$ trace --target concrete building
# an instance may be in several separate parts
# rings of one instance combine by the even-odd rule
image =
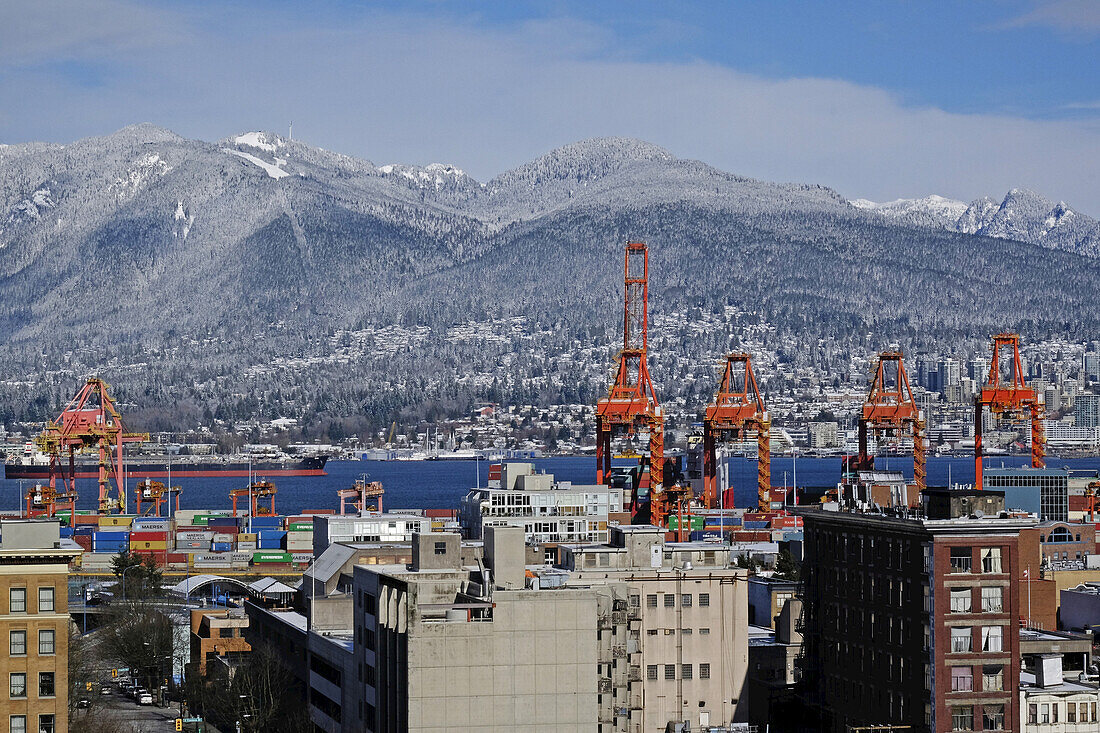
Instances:
[[[1005,495],[1005,508],[1010,509],[1017,509],[1037,514],[1041,521],[1066,522],[1069,517],[1068,485],[1070,473],[1068,469],[1042,469],[1026,467],[1016,468],[1002,468],[986,467],[983,472],[985,487],[1003,491]]]
[[[551,474],[535,473],[531,463],[507,463],[502,466],[500,486],[473,489],[461,500],[460,521],[467,538],[480,539],[486,526],[515,526],[523,529],[528,543],[608,542],[608,514],[623,512],[623,489],[599,485],[573,485],[569,482],[556,482]]]
[[[782,728],[782,712],[792,699],[795,685],[801,680],[798,659],[802,645],[802,636],[797,630],[797,624],[801,611],[801,602],[796,598],[785,603],[778,617],[775,629],[758,626],[749,626],[749,665],[746,686],[746,697],[749,701],[749,722],[759,729],[765,729],[770,725]]]
[[[623,614],[612,615],[609,648],[601,648],[600,663],[610,691],[600,702],[600,731],[664,732],[668,724],[685,724],[702,729],[747,721],[749,704],[744,692],[748,663],[747,626],[747,570],[731,567],[729,546],[703,542],[666,543],[664,533],[654,526],[613,526],[609,545],[561,547],[561,569],[569,572],[568,587],[588,586],[603,594],[609,591],[626,601]]]
[[[68,572],[70,563],[81,553],[80,547],[62,547],[58,520],[6,520],[0,526],[0,634],[7,641],[8,652],[0,657],[0,678],[9,681],[8,693],[0,697],[0,722],[10,732],[46,731],[50,733],[65,733],[68,729],[69,680],[68,675],[68,647],[70,620],[68,614]]]
[[[794,599],[798,591],[798,582],[784,579],[767,576],[756,575],[749,578],[747,595],[749,623],[758,626],[774,629],[780,613],[789,600]]]
[[[1066,420],[1052,420],[1048,419],[1043,421],[1048,449],[1071,449],[1082,450],[1096,448],[1100,443],[1100,431],[1095,427],[1085,427],[1074,424]]]
[[[313,525],[313,551],[315,557],[319,557],[332,543],[409,543],[414,533],[427,533],[431,531],[431,521],[428,517],[404,514],[366,512],[362,514],[352,515],[315,515]]]
[[[941,733],[954,730],[979,730],[983,714],[996,719],[998,730],[1019,731],[1022,727],[1019,704],[1020,645],[1016,627],[1021,611],[1018,533],[1035,524],[1035,520],[959,515],[941,520],[806,508],[797,510],[804,520],[806,557],[804,567],[804,680],[807,705],[820,716],[822,730],[840,731],[851,725],[909,724],[914,731]]]
[[[1095,428],[1100,427],[1100,395],[1088,393],[1077,395],[1074,405],[1074,411],[1075,423],[1078,427],[1087,428]],[[1094,357],[1099,356],[1094,354]]]
[[[1061,624],[1066,629],[1094,634],[1100,629],[1100,582],[1093,583],[1083,583],[1074,588],[1060,590],[1059,608]]]
[[[829,449],[839,447],[841,443],[838,423],[834,421],[829,421],[825,422],[811,422],[808,426],[809,447],[813,449]]]
[[[524,535],[520,528],[486,527],[485,570],[474,573],[460,565],[459,537],[450,533],[414,537],[414,560],[409,566],[356,567],[354,580],[356,653],[364,694],[359,707],[345,710],[345,718],[355,716],[359,731],[492,731],[496,730],[569,731],[592,730],[598,708],[596,595],[589,589],[534,590],[526,586]]]

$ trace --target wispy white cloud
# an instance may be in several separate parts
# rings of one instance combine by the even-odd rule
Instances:
[[[44,138],[63,141],[148,120],[188,136],[211,140],[252,129],[282,129],[294,119],[296,138],[379,162],[453,162],[483,180],[561,144],[600,135],[629,135],[659,143],[680,156],[698,158],[726,170],[766,179],[823,183],[848,196],[884,200],[933,193],[966,199],[1024,186],[1100,214],[1100,193],[1095,186],[1094,162],[1100,158],[1100,128],[1093,119],[1031,120],[1008,115],[952,113],[931,107],[913,108],[885,90],[834,79],[810,78],[771,79],[704,62],[654,63],[631,58],[603,29],[571,19],[489,28],[470,22],[374,13],[336,23],[304,24],[299,18],[229,9],[216,18],[157,16],[140,32],[172,41],[144,47],[132,38],[96,35],[94,41],[72,40],[65,48],[93,48],[82,57],[94,62],[114,43],[126,63],[105,85],[89,90],[46,68],[12,72],[13,62],[0,60],[0,99],[34,99],[34,104],[0,112],[0,138],[7,142]]]
[[[1068,110],[1100,110],[1100,100],[1093,101],[1089,101],[1073,102],[1065,105],[1061,108]]]
[[[1095,0],[1039,0],[1034,8],[1025,13],[1008,19],[994,26],[1002,29],[1034,26],[1047,27],[1069,34],[1092,37],[1100,32],[1100,3]]]

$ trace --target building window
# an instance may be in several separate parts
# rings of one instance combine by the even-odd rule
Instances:
[[[1001,613],[1003,609],[1003,589],[1000,587],[984,587],[981,589],[982,595],[982,611],[988,613]]]
[[[951,667],[951,689],[954,692],[967,691],[973,691],[973,677],[971,667],[965,666]]]
[[[953,627],[951,630],[951,652],[968,652],[972,650],[972,636],[971,627]]]
[[[26,655],[26,630],[14,630],[10,632],[9,654],[13,656],[19,656]]]
[[[1037,725],[1038,721],[1038,705],[1033,703],[1028,705],[1028,725]]]
[[[11,588],[9,592],[9,596],[10,606],[9,604],[10,613],[26,613],[26,588]]]
[[[1001,548],[997,547],[995,548],[982,548],[981,552],[982,562],[982,573],[1002,573],[1001,558]]]
[[[640,595],[629,595],[629,604],[631,608],[640,608]]]
[[[710,597],[709,593],[699,593],[699,607],[709,607],[710,603]]]
[[[55,716],[51,714],[46,715],[39,715],[39,733],[55,733]]]
[[[972,599],[972,592],[970,587],[965,588],[952,588],[950,591],[950,609],[952,613],[967,613],[971,611]]]
[[[658,677],[658,665],[647,665],[647,680],[656,680]]]
[[[1050,724],[1050,717],[1049,704],[1040,704],[1040,724]]]
[[[38,612],[53,612],[55,609],[55,590],[53,586],[41,587],[38,590]]]
[[[1059,723],[1059,715],[1060,705],[1057,701],[1052,704],[1052,723]]]
[[[664,680],[675,680],[675,665],[671,664],[664,664]]]
[[[39,697],[53,697],[55,694],[55,677],[54,672],[39,672]]]
[[[952,719],[952,731],[966,731],[973,730],[973,709],[970,707],[951,707]]]
[[[699,666],[699,679],[710,679],[710,663],[701,663]]]
[[[656,629],[650,629],[648,630],[647,631],[647,635],[654,636],[658,635],[658,630]]]
[[[993,705],[987,704],[983,706],[983,729],[987,731],[994,730],[1004,730],[1004,705]]]
[[[952,547],[950,550],[950,560],[951,572],[956,573],[969,573],[972,569],[972,551],[970,547]]]
[[[445,555],[447,551],[446,546],[446,542],[434,542],[434,555]]]
[[[664,607],[669,608],[673,608],[675,605],[675,594],[664,594]]]
[[[657,594],[648,594],[646,600],[646,604],[648,608],[657,608]]]
[[[39,655],[53,655],[55,652],[55,631],[52,629],[41,629],[38,636],[39,640]]]
[[[1067,723],[1076,723],[1077,714],[1077,705],[1070,701],[1067,705]]]
[[[26,697],[26,673],[10,673],[10,687],[9,694],[11,698],[22,698]]]
[[[1002,651],[1002,628],[999,626],[982,626],[982,651],[991,652],[998,652]]]
[[[1003,684],[1003,667],[999,665],[994,666],[987,666],[983,667],[983,678],[982,691],[1001,691],[1004,689]]]
[[[689,680],[693,679],[693,665],[689,663],[681,664],[681,678],[685,680]]]
[[[9,728],[11,733],[26,733],[26,716],[22,715],[13,715],[9,717]]]
[[[681,605],[684,609],[692,606],[692,594],[682,594],[681,599]]]
[[[700,628],[699,630],[699,634],[704,635],[709,635],[710,633],[710,629],[708,628]]]

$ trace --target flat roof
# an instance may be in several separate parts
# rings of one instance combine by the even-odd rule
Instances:
[[[1073,677],[1064,676],[1062,684],[1041,687],[1036,684],[1036,674],[1021,669],[1020,676],[1021,688],[1025,695],[1029,694],[1056,693],[1072,693],[1076,692],[1096,694],[1098,690],[1097,685],[1074,679],[1081,673],[1075,672],[1068,673]]]

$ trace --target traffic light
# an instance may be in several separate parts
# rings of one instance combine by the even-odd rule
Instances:
[[[175,731],[183,731],[183,722],[182,718],[175,718]]]
[[[113,669],[112,670],[112,678],[117,678],[118,676],[118,672],[117,668]]]
[[[93,686],[91,682],[86,682],[85,686],[87,691],[91,691]]]

